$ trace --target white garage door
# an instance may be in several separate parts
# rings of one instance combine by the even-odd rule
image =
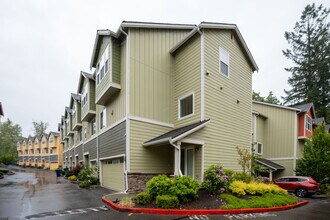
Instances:
[[[102,163],[102,185],[105,187],[110,188],[114,190],[120,191],[124,191],[125,187],[124,178],[124,165],[122,157],[121,159],[115,159],[104,161]]]

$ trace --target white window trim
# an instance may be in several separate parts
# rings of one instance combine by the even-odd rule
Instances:
[[[189,150],[193,150],[193,168],[192,179],[196,178],[195,177],[195,148],[191,147],[187,147],[183,148],[180,148],[185,151],[185,153],[184,158],[185,156],[183,163],[184,161],[184,165],[185,169],[183,173],[185,173],[185,177],[186,176],[188,167],[187,164],[187,151]],[[181,162],[182,164],[182,161]]]
[[[97,69],[96,79],[96,84],[99,85],[105,77],[109,71],[110,69],[110,64],[109,66],[110,60],[110,52],[109,50],[110,46],[110,42],[105,49],[102,55],[99,59],[98,65],[99,63],[99,69]],[[99,78],[99,80],[97,80],[98,77],[100,77],[100,71],[104,66],[105,68],[105,63],[107,59],[108,61],[108,67],[107,72],[104,72],[103,79]],[[107,53],[107,57],[106,59],[106,55]]]
[[[192,92],[183,96],[179,97],[178,102],[178,120],[181,120],[191,117],[195,114],[194,108],[195,100],[195,92]],[[182,99],[189,97],[191,94],[192,96],[192,113],[188,115],[181,117],[181,106],[180,104]]]
[[[219,73],[224,76],[228,78],[229,78],[230,74],[230,56],[229,52],[225,49],[220,47],[219,50],[219,63],[218,61],[219,65]],[[225,74],[221,72],[221,50],[224,50],[228,55],[228,65],[227,63],[228,67],[228,75]]]
[[[305,129],[309,131],[312,131],[312,119],[307,113],[305,116]],[[310,126],[310,128],[309,130],[307,124],[311,125]],[[308,117],[310,119],[310,123],[308,123]]]
[[[258,155],[262,155],[263,153],[263,143],[259,142],[257,142],[255,146],[255,153]],[[258,145],[261,144],[261,153],[258,152]]]
[[[100,130],[104,130],[102,129],[106,128],[106,122],[107,124],[106,115],[107,117],[106,113],[106,109],[104,106],[104,109],[100,112]],[[101,122],[101,115],[103,112],[103,119]],[[101,126],[102,124],[103,126],[102,128]]]

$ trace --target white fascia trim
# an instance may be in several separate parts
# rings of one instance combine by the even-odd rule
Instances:
[[[199,145],[203,145],[205,144],[204,140],[195,139],[189,138],[185,138],[181,140],[181,143],[186,143]]]
[[[295,158],[291,157],[281,157],[279,158],[265,158],[268,160],[273,160],[271,161],[280,160],[290,160]]]
[[[274,107],[281,108],[294,111],[298,112],[302,111],[299,109],[290,107],[278,105],[269,103],[262,102],[256,101],[253,100],[252,103],[265,105],[268,106]]]
[[[296,175],[296,171],[295,173],[296,168],[297,152],[297,135],[298,137],[297,131],[298,133],[297,129],[298,125],[297,119],[298,121],[298,115],[296,115],[294,121],[294,141],[293,139],[294,143],[294,153],[293,158],[294,156],[293,163],[293,174]]]
[[[83,156],[84,154],[84,156],[89,155],[89,152],[84,152]]]
[[[75,154],[75,157],[79,157],[79,154]]]
[[[196,131],[200,130],[201,129],[207,125],[210,121],[208,121],[204,123],[184,133],[172,139],[172,142],[175,142],[180,140],[193,133]]]
[[[201,39],[201,76],[200,74],[201,80],[201,119],[200,119],[202,122],[205,118],[205,86],[204,69],[204,35],[203,31],[200,32],[201,36],[200,35]]]
[[[192,31],[188,33],[185,37],[172,48],[170,49],[169,53],[172,54],[185,43],[193,36],[198,32],[198,28],[196,26]]]
[[[129,112],[130,104],[129,106],[130,98],[129,94],[130,90],[129,88],[130,84],[130,80],[129,82],[130,74],[130,38],[129,29],[126,34],[126,63],[125,86],[126,93],[125,95],[126,119],[126,155],[125,157],[126,161],[125,166],[126,164],[126,172],[129,172],[130,170],[130,125],[128,115],[129,117]],[[123,26],[123,25],[124,24],[120,25]]]
[[[100,161],[105,160],[116,158],[121,157],[125,157],[125,154],[121,154],[117,155],[108,157],[100,158],[99,159]]]
[[[110,126],[104,129],[100,132],[97,134],[100,135],[115,127],[120,124],[126,120],[126,118],[123,118],[119,120]]]
[[[155,120],[142,117],[139,116],[129,115],[128,118],[129,119],[137,121],[144,122],[151,124],[158,125],[171,128],[174,128],[174,124],[166,122],[159,121]]]
[[[130,27],[135,28],[156,28],[173,29],[192,29],[197,26],[195,25],[174,24],[158,23],[153,23],[135,22],[126,22],[124,21],[121,25],[121,27],[128,28]]]
[[[93,162],[96,161],[97,163],[97,159],[91,159],[93,160],[89,160],[89,162]]]
[[[146,143],[143,144],[144,147],[147,147],[153,145],[160,144],[168,142],[172,141],[171,140],[170,138],[164,138],[159,140]]]

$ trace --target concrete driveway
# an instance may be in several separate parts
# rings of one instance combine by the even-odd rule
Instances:
[[[9,167],[16,171],[16,175],[8,176],[0,180],[0,219],[80,219],[128,219],[133,220],[156,219],[197,220],[222,219],[226,220],[231,219],[270,219],[274,220],[297,219],[301,220],[314,219],[329,219],[330,213],[330,198],[321,199],[311,198],[308,205],[287,211],[268,213],[256,213],[237,215],[221,215],[177,216],[155,215],[125,213],[121,213],[110,209],[103,204],[101,200],[102,195],[113,193],[113,191],[100,187],[88,189],[81,189],[76,185],[62,178],[56,178],[55,172],[28,168],[24,169],[16,167]]]

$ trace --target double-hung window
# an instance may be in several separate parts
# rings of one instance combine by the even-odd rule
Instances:
[[[96,132],[96,119],[94,118],[91,122],[90,127],[91,131],[91,135],[94,135]]]
[[[258,142],[256,145],[255,153],[259,155],[262,155],[263,153],[263,144]]]
[[[229,75],[229,54],[225,49],[221,48],[220,47],[219,52],[220,61],[219,64],[220,70],[219,70],[221,74],[222,74],[228,77]]]
[[[306,114],[306,129],[310,131],[312,131],[312,120],[310,116]]]
[[[106,108],[104,108],[100,114],[100,129],[104,128],[106,125]]]
[[[189,94],[180,98],[179,101],[178,106],[179,104],[179,119],[181,119],[189,116],[194,114],[194,93],[190,93],[192,94]]]
[[[86,84],[83,90],[82,95],[82,106],[84,106],[88,101],[88,84]]]
[[[97,78],[97,86],[100,83],[108,71],[109,55],[109,45],[108,45],[100,58],[96,68],[97,75],[96,80]]]

